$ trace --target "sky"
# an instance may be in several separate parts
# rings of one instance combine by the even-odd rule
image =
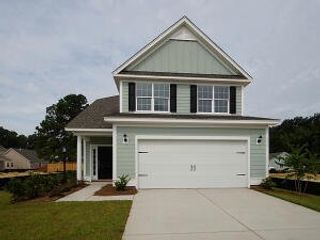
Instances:
[[[73,93],[85,95],[90,103],[96,99],[118,94],[111,72],[164,30],[184,15],[188,17],[226,52],[254,77],[253,81],[245,90],[244,115],[250,115],[283,119],[298,116],[308,116],[320,111],[320,21],[320,0],[285,0],[279,1],[233,0],[216,1],[194,0],[156,0],[117,1],[97,0],[33,0],[27,1],[1,0],[0,8],[0,126],[24,134],[32,134],[39,123],[44,119],[46,107],[52,105],[67,94]]]

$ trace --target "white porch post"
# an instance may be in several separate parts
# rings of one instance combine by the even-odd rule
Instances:
[[[76,164],[77,168],[77,179],[78,181],[82,180],[82,175],[81,171],[82,167],[81,165],[82,153],[82,145],[81,147],[82,143],[82,137],[78,135],[77,138],[77,166]]]

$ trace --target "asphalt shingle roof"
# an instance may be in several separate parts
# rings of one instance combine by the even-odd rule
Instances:
[[[108,117],[133,118],[150,118],[185,119],[214,120],[276,120],[274,119],[248,116],[232,115],[221,115],[187,114],[143,114],[121,113],[119,111],[119,96],[111,96],[113,97],[102,98],[95,101],[84,110],[76,117],[67,124],[66,128],[112,128],[112,124],[104,121],[104,117]]]
[[[29,159],[31,163],[33,163],[42,162],[42,161],[38,156],[36,152],[37,151],[26,149],[22,149],[14,148],[14,150],[22,155],[26,158]]]
[[[77,116],[67,124],[66,128],[112,128],[111,124],[104,121],[104,116],[114,114],[119,112],[119,95],[115,96],[104,98],[99,99],[95,101],[85,109]]]

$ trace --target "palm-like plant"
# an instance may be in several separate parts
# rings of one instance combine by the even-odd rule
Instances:
[[[285,166],[292,170],[287,176],[287,178],[294,177],[296,191],[300,194],[306,191],[308,181],[305,181],[304,188],[303,187],[303,181],[305,177],[310,180],[316,177],[320,170],[320,161],[318,155],[314,154],[307,150],[305,150],[305,146],[301,146],[303,147],[297,148],[291,147],[292,151],[288,156],[282,157],[276,163],[282,167]]]

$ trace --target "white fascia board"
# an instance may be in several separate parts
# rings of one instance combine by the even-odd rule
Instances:
[[[104,128],[106,129],[94,128],[65,128],[65,131],[76,132],[112,132],[113,130],[114,129],[110,129]]]
[[[185,16],[184,16],[153,40],[125,62],[112,72],[114,76],[114,77],[120,73],[120,72],[131,64],[146,53],[147,51],[166,37],[170,34],[175,30],[184,24],[190,28],[193,31],[201,38],[211,47],[220,54],[234,67],[245,76],[248,80],[252,80],[252,77],[238,64],[204,33],[194,24]]]
[[[146,45],[139,51],[134,55],[122,64],[116,69],[112,72],[114,76],[120,72],[133,62],[136,60],[145,53],[152,47],[159,42],[166,36],[168,35],[181,25],[185,20],[185,18],[184,17],[179,20],[179,21],[172,25],[157,37]]]
[[[247,79],[236,78],[232,79],[219,78],[199,77],[190,77],[170,76],[164,76],[144,75],[123,74],[118,74],[114,76],[114,77],[118,86],[119,81],[123,79],[124,80],[132,79],[139,80],[137,79],[144,80],[155,80],[170,81],[174,80],[175,81],[189,82],[200,81],[206,82],[221,83],[232,84],[234,85],[245,86],[251,83],[251,81]]]
[[[273,126],[278,124],[280,122],[277,120],[222,120],[200,119],[172,119],[150,118],[125,118],[109,117],[105,117],[104,120],[108,122],[123,123],[137,123],[146,124],[161,123],[166,124],[164,123],[171,124],[169,123],[191,124],[212,125],[254,125]]]

